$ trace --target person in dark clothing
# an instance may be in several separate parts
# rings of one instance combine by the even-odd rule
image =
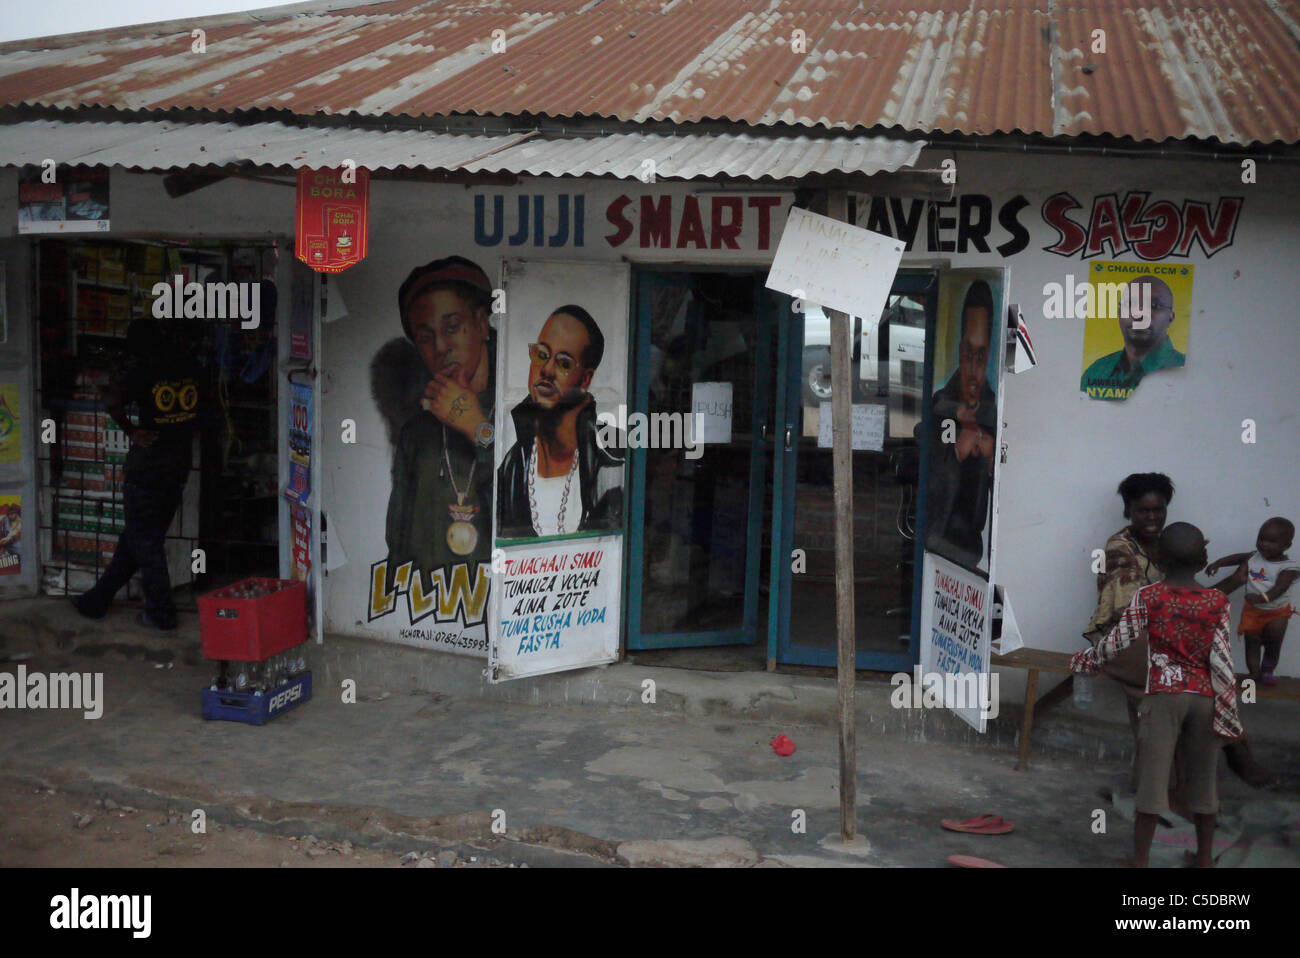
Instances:
[[[109,416],[126,432],[130,445],[124,468],[124,528],[109,566],[94,587],[73,602],[80,614],[92,618],[101,618],[118,592],[139,569],[145,597],[145,611],[140,614],[141,624],[168,631],[178,625],[165,554],[165,535],[180,504],[191,463],[192,439],[206,405],[201,370],[191,357],[166,341],[154,320],[142,319],[130,323],[126,344],[130,361],[103,394]],[[140,422],[133,426],[126,412],[134,404]]]

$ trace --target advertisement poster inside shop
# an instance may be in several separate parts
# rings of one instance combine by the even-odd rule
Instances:
[[[17,383],[0,381],[0,464],[16,463],[22,460],[21,428],[19,402],[19,387]]]
[[[91,232],[105,232],[109,230],[109,169],[93,168],[58,166],[53,172],[53,182],[47,182],[51,177],[43,166],[24,166],[19,174],[18,233],[23,234]]]
[[[996,533],[996,484],[1000,445],[1000,410],[1005,328],[1004,283],[1001,270],[952,270],[941,275],[935,333],[933,391],[929,403],[929,459],[926,486],[926,549],[988,579],[993,570],[992,544]]]
[[[365,258],[368,244],[368,191],[369,175],[367,170],[342,168],[313,170],[304,168],[298,171],[295,246],[295,256],[316,272],[331,273],[342,272]]]
[[[1061,311],[1073,310],[1073,315],[1085,317],[1081,390],[1094,400],[1123,401],[1130,397],[1148,373],[1184,367],[1188,350],[1195,266],[1185,263],[1095,261],[1089,265],[1088,283],[1078,287],[1071,303],[1069,283],[1062,292]]]
[[[284,493],[294,502],[304,504],[309,500],[311,489],[311,457],[312,427],[311,420],[312,388],[310,384],[292,383],[290,391],[290,423],[289,438],[290,472],[289,485]]]
[[[22,534],[21,495],[0,495],[0,575],[18,575],[21,571],[23,545]]]
[[[934,696],[934,702],[950,709],[979,732],[985,732],[987,718],[996,716],[998,705],[989,670],[991,622],[991,586],[986,580],[937,556],[926,553],[923,566],[920,626],[921,650],[920,665],[922,690]]]
[[[621,624],[620,608],[626,437],[614,423],[626,422],[629,278],[625,265],[549,264],[509,260],[502,270],[509,311],[501,326],[496,409],[495,544],[502,551],[493,566],[505,568],[492,599],[493,642],[489,659],[491,679],[497,681],[612,661],[616,657]]]

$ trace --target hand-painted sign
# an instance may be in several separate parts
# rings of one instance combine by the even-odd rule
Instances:
[[[1159,199],[1144,191],[1096,195],[1085,218],[1078,214],[1086,204],[1065,190],[1046,198],[1041,209],[1041,221],[1055,231],[1057,239],[1043,249],[1060,256],[1088,259],[1102,255],[1117,257],[1129,254],[1146,261],[1188,257],[1198,246],[1208,258],[1233,245],[1244,202],[1243,197],[1221,197],[1213,209],[1208,201]],[[903,240],[909,252],[950,253],[996,253],[1004,258],[1022,252],[1030,246],[1030,230],[1021,218],[1031,202],[1019,193],[998,206],[985,194],[964,194],[942,202],[879,196],[867,198],[859,206],[858,220],[865,228]]]

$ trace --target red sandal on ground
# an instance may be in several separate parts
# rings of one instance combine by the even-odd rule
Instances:
[[[960,821],[953,819],[941,819],[941,826],[947,830],[958,832],[974,834],[997,835],[1006,834],[1014,830],[1015,825],[994,814],[989,813],[964,821]]]

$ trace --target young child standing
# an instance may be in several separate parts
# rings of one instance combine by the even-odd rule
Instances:
[[[1165,580],[1139,589],[1116,626],[1097,646],[1073,655],[1069,666],[1074,671],[1092,675],[1146,631],[1148,638],[1146,695],[1138,707],[1138,780],[1133,865],[1146,868],[1159,816],[1168,812],[1168,790],[1175,747],[1183,736],[1186,771],[1186,805],[1194,818],[1197,837],[1196,866],[1210,868],[1217,809],[1217,752],[1222,743],[1242,737],[1230,651],[1230,602],[1223,592],[1201,586],[1194,578],[1207,561],[1205,540],[1199,529],[1185,522],[1168,525],[1159,538],[1159,553],[1166,572]]]
[[[1214,587],[1228,595],[1244,585],[1246,589],[1244,605],[1238,631],[1244,638],[1246,666],[1250,676],[1262,685],[1277,685],[1274,675],[1292,608],[1287,593],[1300,574],[1300,563],[1290,559],[1286,554],[1294,539],[1294,524],[1285,518],[1275,517],[1268,520],[1259,528],[1255,552],[1232,554],[1211,563],[1206,570],[1209,575],[1217,574],[1221,567],[1236,565],[1236,570]]]

